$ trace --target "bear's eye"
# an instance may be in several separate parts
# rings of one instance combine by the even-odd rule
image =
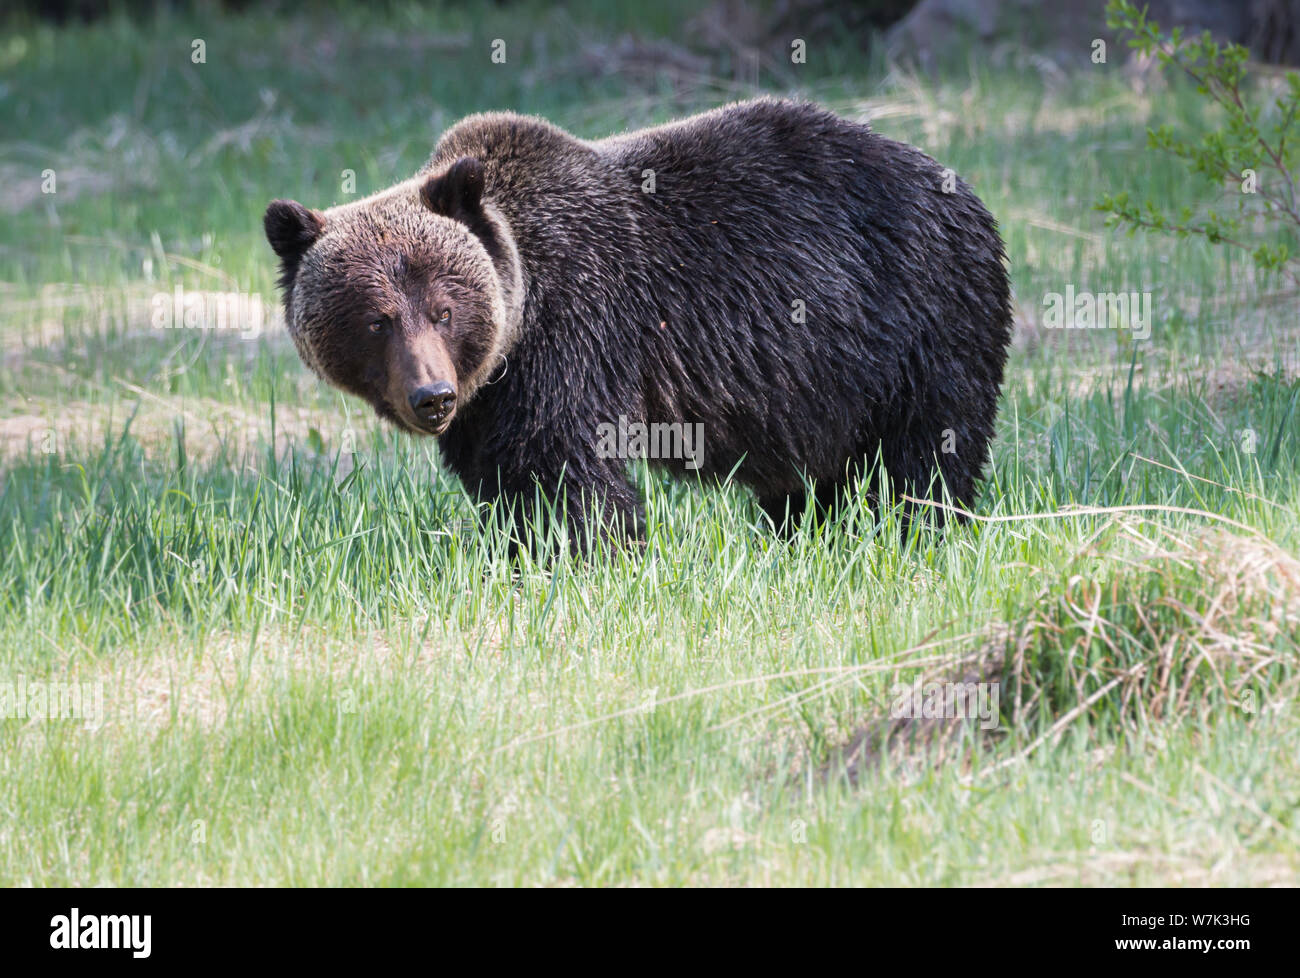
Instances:
[[[439,313],[438,320],[441,323],[448,323],[451,319],[451,311],[448,309],[444,309]]]
[[[368,328],[369,332],[373,334],[378,334],[384,331],[387,325],[386,319],[380,319],[369,323]]]

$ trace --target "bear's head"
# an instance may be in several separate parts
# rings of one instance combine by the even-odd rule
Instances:
[[[440,171],[419,176],[365,200],[317,212],[293,201],[277,200],[270,204],[263,219],[267,238],[280,259],[287,326],[303,361],[327,382],[370,402],[378,414],[408,431],[436,436],[445,432],[455,415],[502,363],[521,322],[522,278],[518,256],[505,219],[484,197],[484,171],[480,160],[466,156]]]

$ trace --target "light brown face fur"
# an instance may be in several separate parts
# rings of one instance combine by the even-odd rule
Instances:
[[[437,206],[458,214],[460,186],[450,189],[436,178],[418,177],[362,201],[315,213],[290,202],[275,201],[267,211],[267,234],[283,261],[287,327],[304,362],[328,382],[371,403],[377,412],[409,432],[439,436],[499,365],[508,348],[520,315],[508,298],[517,293],[517,280],[504,290],[499,272],[482,239],[462,220],[434,211]],[[479,218],[498,227],[498,216],[484,217],[480,182],[469,190]],[[517,277],[518,261],[512,245],[497,251],[505,256],[507,277]]]

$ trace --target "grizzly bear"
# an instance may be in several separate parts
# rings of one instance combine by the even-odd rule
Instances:
[[[370,402],[379,415],[409,432],[437,437],[444,462],[480,500],[502,500],[516,519],[561,499],[573,545],[586,548],[595,533],[640,535],[644,517],[620,444],[609,432],[632,425],[702,434],[684,458],[655,459],[684,473],[746,483],[777,527],[792,527],[809,503],[825,507],[863,476],[899,491],[969,502],[988,455],[1010,333],[1009,282],[995,220],[969,188],[927,155],[809,103],[764,98],[720,108],[672,123],[588,142],[541,119],[500,112],[469,116],[447,131],[419,175],[371,197],[320,212],[279,199],[265,211],[265,232],[281,263],[286,322],[303,360],[325,380]]]

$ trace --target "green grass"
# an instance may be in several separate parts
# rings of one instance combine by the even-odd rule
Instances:
[[[763,90],[799,92],[919,145],[967,178],[1002,221],[1021,318],[988,479],[974,522],[937,534],[860,514],[778,544],[743,490],[675,484],[641,470],[651,520],[647,551],[512,567],[501,540],[465,528],[472,508],[429,444],[397,436],[310,377],[279,330],[254,336],[150,328],[151,297],[183,288],[273,296],[274,264],[259,224],[267,200],[286,195],[319,207],[341,199],[345,168],[364,195],[416,170],[442,127],[469,111],[506,107],[539,113],[592,138],[744,96],[724,54],[705,77],[635,72],[607,54],[625,32],[658,38],[696,9],[670,1],[635,21],[596,4],[568,15],[395,6],[377,17],[184,19],[59,29],[11,27],[0,44],[0,616],[0,682],[71,680],[104,684],[104,723],[0,719],[0,884],[1255,884],[1296,878],[1299,733],[1296,711],[1300,530],[1300,300],[1204,242],[1111,236],[1089,206],[1098,195],[1123,189],[1180,202],[1190,184],[1173,164],[1144,150],[1145,120],[1202,121],[1193,92],[1155,87],[1140,95],[1117,70],[1085,69],[1064,88],[1030,70],[985,67],[919,83],[837,38],[811,38],[807,69],[764,67]],[[846,747],[887,713],[892,684],[981,651],[1013,657],[998,734],[969,740],[949,762],[884,768],[845,760]],[[1042,329],[1043,293],[1075,288],[1153,292],[1152,337]],[[487,60],[494,37],[508,39],[507,65]],[[189,63],[191,39],[206,39],[207,64]],[[58,194],[38,193],[43,169],[58,173]]]

